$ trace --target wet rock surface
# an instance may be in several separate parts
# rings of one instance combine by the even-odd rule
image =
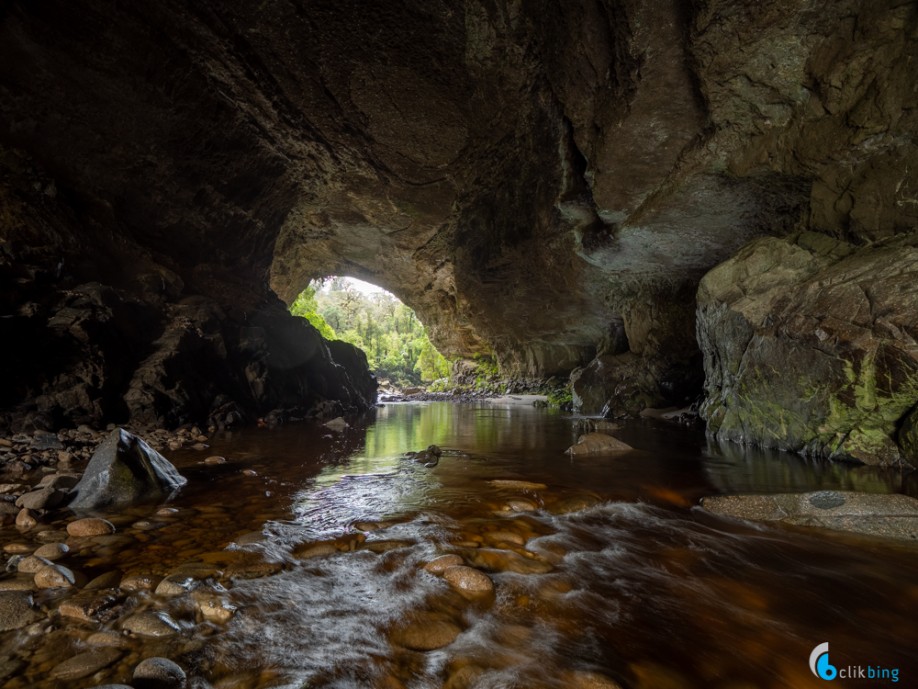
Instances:
[[[705,276],[699,290],[698,332],[705,354],[707,398],[701,410],[711,433],[721,438],[838,459],[884,465],[918,464],[912,437],[911,417],[918,399],[918,354],[914,346],[918,325],[918,234],[863,247],[805,232],[790,240],[760,239]]]
[[[899,494],[882,495],[856,492],[823,491],[814,493],[794,494],[721,496],[704,498],[701,505],[708,511],[726,516],[750,520],[775,521],[797,526],[815,527],[911,541],[918,540],[918,499]]]
[[[87,510],[133,503],[146,498],[167,498],[188,481],[178,473],[172,464],[140,438],[122,429],[116,429],[97,449],[90,460],[81,479],[74,487],[69,507],[76,510]],[[84,528],[90,530],[94,527],[106,528],[97,522],[83,522]],[[86,533],[82,535],[98,535]]]

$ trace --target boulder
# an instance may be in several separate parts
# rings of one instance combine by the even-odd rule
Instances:
[[[706,399],[700,412],[716,438],[744,442],[825,457],[881,465],[918,464],[912,417],[918,401],[918,349],[914,346],[918,325],[918,235],[913,234],[862,247],[805,231],[787,239],[769,238],[757,240],[705,275],[698,290],[698,339],[704,355]]]
[[[73,490],[75,496],[69,506],[73,509],[86,510],[133,503],[144,499],[168,497],[187,482],[173,465],[140,438],[122,429],[116,429],[97,449],[86,468],[83,477]]]
[[[606,454],[624,452],[634,449],[629,445],[608,434],[597,432],[581,435],[576,444],[568,448],[567,452],[572,455],[583,455]]]

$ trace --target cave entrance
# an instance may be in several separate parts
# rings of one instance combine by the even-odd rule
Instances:
[[[345,341],[361,349],[366,354],[369,365],[379,380],[382,388],[390,386],[401,389],[435,385],[449,376],[450,362],[433,346],[426,329],[413,310],[391,293],[373,284],[345,276],[330,276],[312,280],[289,307],[293,315],[305,318],[327,339]]]

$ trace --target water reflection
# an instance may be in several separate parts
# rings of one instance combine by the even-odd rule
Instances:
[[[226,456],[227,464],[203,466],[201,453],[181,452],[170,456],[192,480],[164,515],[149,505],[110,516],[120,529],[114,537],[83,544],[63,561],[89,578],[108,573],[162,577],[182,567],[238,611],[227,623],[202,620],[191,595],[164,596],[147,590],[118,590],[119,612],[92,622],[54,619],[50,635],[10,633],[0,639],[0,670],[6,657],[24,665],[7,684],[13,688],[72,689],[108,682],[127,682],[139,658],[157,654],[173,658],[189,670],[193,687],[213,689],[380,687],[387,689],[667,689],[768,689],[822,687],[806,666],[813,645],[828,640],[839,663],[871,662],[901,668],[904,687],[918,677],[918,631],[910,612],[918,606],[918,560],[914,546],[721,519],[695,508],[701,496],[722,492],[781,492],[833,488],[887,491],[915,485],[898,472],[833,465],[706,442],[698,432],[652,421],[627,424],[618,435],[636,450],[616,456],[571,458],[563,452],[574,439],[574,418],[522,405],[388,404],[339,433],[317,424],[223,434],[209,452]],[[62,658],[88,651],[90,635],[102,630],[125,642],[124,657],[88,681],[62,682],[48,673]],[[495,591],[470,599],[424,565],[446,553],[487,574]],[[146,610],[168,613],[181,624],[182,634],[150,640],[123,634],[123,616]],[[428,468],[403,456],[434,443],[446,449],[438,465]],[[70,592],[37,593],[37,602],[53,610]],[[9,527],[8,541],[23,537]]]

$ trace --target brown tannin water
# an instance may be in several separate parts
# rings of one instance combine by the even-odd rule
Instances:
[[[918,686],[918,547],[849,535],[748,523],[711,516],[695,506],[701,497],[722,492],[789,492],[830,488],[915,493],[914,480],[894,472],[808,462],[798,457],[708,445],[701,434],[658,422],[633,422],[617,434],[637,450],[620,456],[572,458],[563,453],[576,437],[572,418],[526,405],[485,403],[388,404],[339,434],[315,424],[229,433],[215,438],[208,453],[181,452],[168,455],[191,481],[173,502],[106,516],[118,525],[117,533],[78,544],[62,563],[99,583],[94,589],[39,591],[35,600],[52,615],[43,623],[0,635],[0,672],[9,687],[87,687],[106,682],[131,682],[131,670],[141,658],[164,655],[188,671],[190,687],[247,688],[273,687],[508,689],[694,688],[739,689],[824,686],[808,667],[811,650],[828,641],[832,665],[887,669],[887,678],[835,679],[830,687]],[[473,591],[424,566],[445,554],[487,576],[494,590]],[[62,660],[112,647],[107,665],[77,679],[59,670]],[[439,462],[430,468],[403,455],[433,443],[444,449]],[[227,464],[202,465],[204,454],[224,455]],[[72,608],[94,597],[109,603],[86,604],[84,620]],[[4,542],[24,538],[13,529],[4,529]],[[157,582],[171,573],[172,589]]]

